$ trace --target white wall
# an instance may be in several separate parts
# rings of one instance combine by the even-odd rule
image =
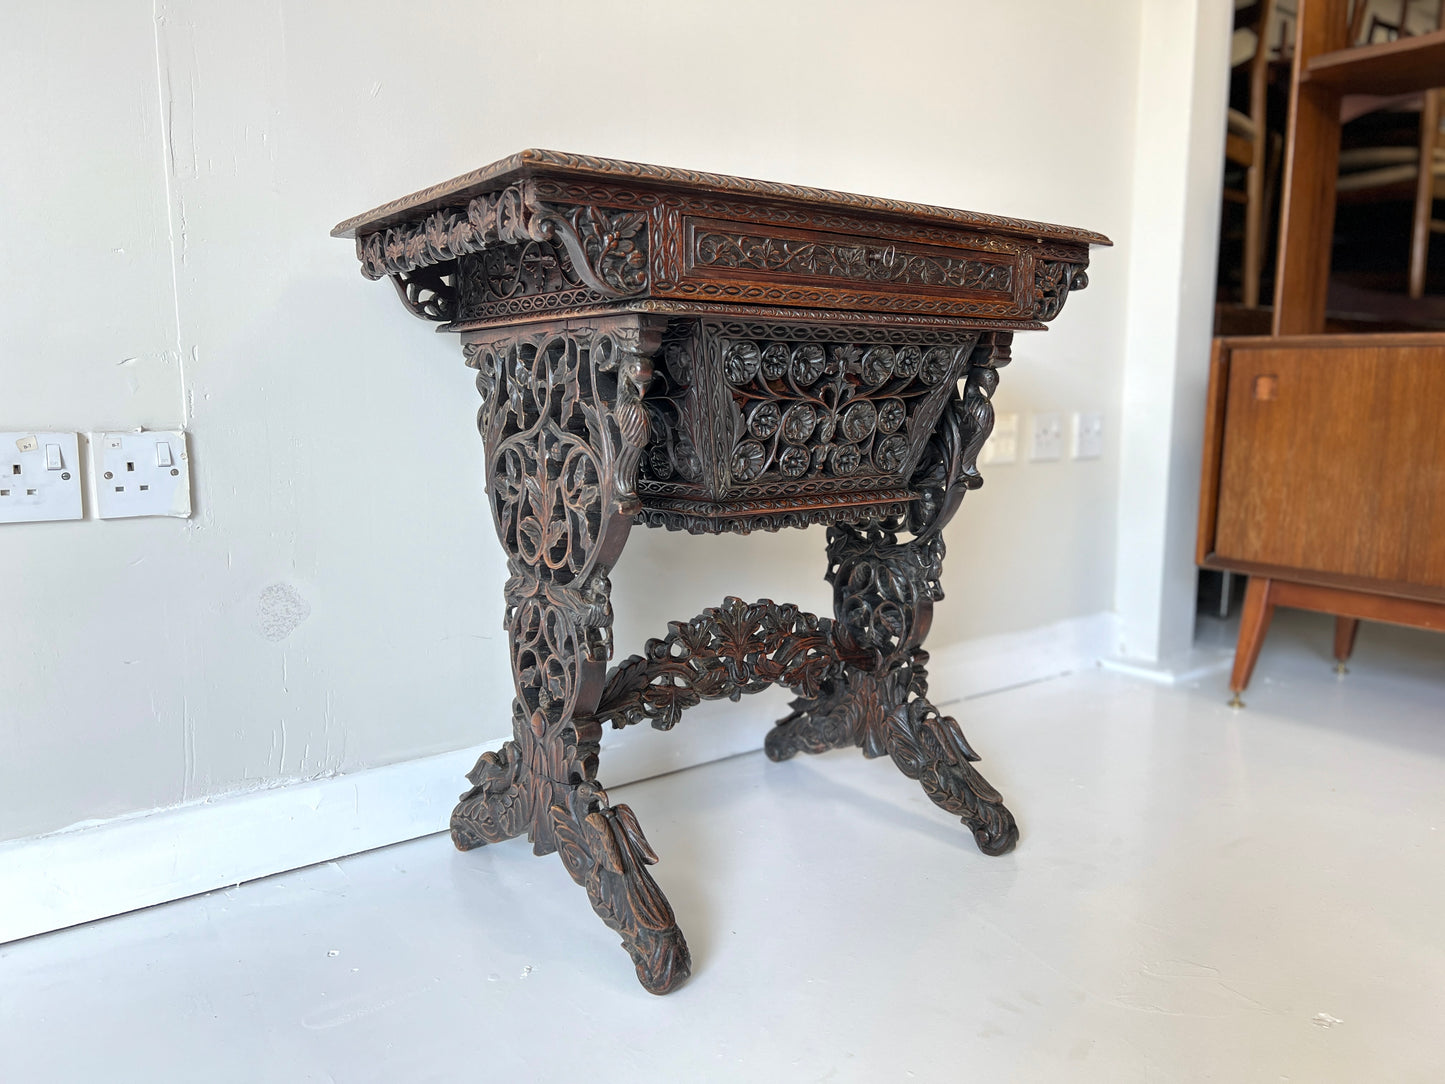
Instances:
[[[1115,576],[1120,656],[1169,668],[1189,650],[1193,639],[1197,577],[1194,549],[1215,286],[1232,13],[1232,0],[1144,0],[1141,32],[1149,47],[1142,51],[1138,72],[1138,145],[1134,163],[1131,235],[1139,240],[1131,248],[1127,273],[1129,305],[1122,408],[1128,423],[1122,430],[1118,544]]]
[[[474,390],[455,343],[405,314],[388,287],[360,277],[349,244],[326,237],[337,219],[531,145],[757,176],[1062,222],[1108,232],[1119,247],[1096,252],[1090,283],[1046,334],[1021,335],[997,399],[1000,411],[1104,410],[1110,449],[1102,461],[995,467],[955,521],[934,646],[1112,608],[1129,289],[1141,286],[1130,239],[1143,225],[1132,194],[1159,148],[1137,145],[1141,0],[1084,5],[1072,0],[803,3],[552,2],[391,5],[293,0],[222,5],[194,0],[56,0],[7,7],[0,45],[0,201],[10,242],[0,285],[0,428],[189,427],[197,514],[191,519],[0,527],[5,616],[0,632],[0,840],[293,779],[363,769],[475,744],[507,733],[510,684],[500,626],[503,566],[482,501]],[[717,540],[638,531],[613,578],[621,651],[728,594],[788,598],[827,612],[820,531]],[[729,706],[728,719],[632,739],[673,756],[759,740],[769,711]],[[306,601],[310,615],[282,640],[265,638],[262,591],[279,583]]]

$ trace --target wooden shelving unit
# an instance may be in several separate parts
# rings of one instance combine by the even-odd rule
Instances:
[[[1301,81],[1330,89],[1342,95],[1355,93],[1385,96],[1405,94],[1426,90],[1445,84],[1445,29],[1431,33],[1378,44],[1340,48],[1311,56],[1301,75]]]
[[[1272,336],[1216,339],[1211,375],[1197,560],[1201,565],[1250,575],[1231,684],[1238,706],[1276,605],[1336,614],[1335,654],[1342,669],[1362,618],[1445,631],[1445,374],[1445,333],[1324,335],[1341,131],[1341,105],[1344,95],[1395,96],[1445,85],[1445,31],[1369,46],[1349,47],[1350,0],[1299,0]]]

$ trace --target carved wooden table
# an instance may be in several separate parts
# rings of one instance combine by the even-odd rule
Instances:
[[[1040,329],[1085,282],[1090,245],[1110,242],[1089,231],[764,182],[533,149],[343,222],[333,235],[355,238],[364,276],[391,279],[409,310],[461,335],[466,364],[477,369],[489,499],[509,565],[505,617],[515,678],[512,741],[480,758],[450,825],[462,850],[526,834],[538,855],[556,851],[605,923],[620,934],[646,989],[665,994],[689,975],[689,952],[670,905],[646,868],[658,861],[630,808],[611,805],[596,776],[602,728],[644,722],[669,730],[689,705],[784,684],[798,696],[765,743],[771,759],[856,745],[870,758],[886,754],[942,808],[962,818],[986,855],[1013,848],[1018,829],[955,722],[927,701],[923,642],[940,589],[942,530],[967,490],[982,484],[974,461],[993,424],[991,400],[1015,330]],[[726,599],[607,671],[612,649],[608,576],[634,523],[701,534],[829,524],[827,578],[835,590],[832,620],[772,602]]]

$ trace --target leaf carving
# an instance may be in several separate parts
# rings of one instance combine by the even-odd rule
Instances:
[[[624,804],[614,807],[614,812],[631,850],[640,857],[641,862],[646,865],[652,865],[658,863],[658,857],[646,839],[636,818],[629,806]]]
[[[588,814],[585,820],[594,850],[605,869],[617,874],[624,873],[623,857],[619,843],[614,834],[611,820],[605,811],[598,810]]]
[[[689,622],[671,622],[666,636],[647,641],[642,654],[625,659],[610,672],[595,717],[618,728],[647,718],[657,729],[670,729],[687,709],[704,700],[733,699],[779,684],[805,695],[815,695],[844,665],[832,638],[833,623],[789,605],[780,605],[765,599],[751,604],[729,596],[721,606],[709,609]]]

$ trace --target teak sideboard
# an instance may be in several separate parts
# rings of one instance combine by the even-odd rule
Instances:
[[[1349,657],[1360,618],[1445,630],[1445,333],[1221,338],[1215,339],[1209,388],[1197,560],[1204,567],[1248,574],[1249,579],[1231,687],[1237,698],[1248,683],[1275,605],[1337,614],[1335,653],[1341,664]]]

